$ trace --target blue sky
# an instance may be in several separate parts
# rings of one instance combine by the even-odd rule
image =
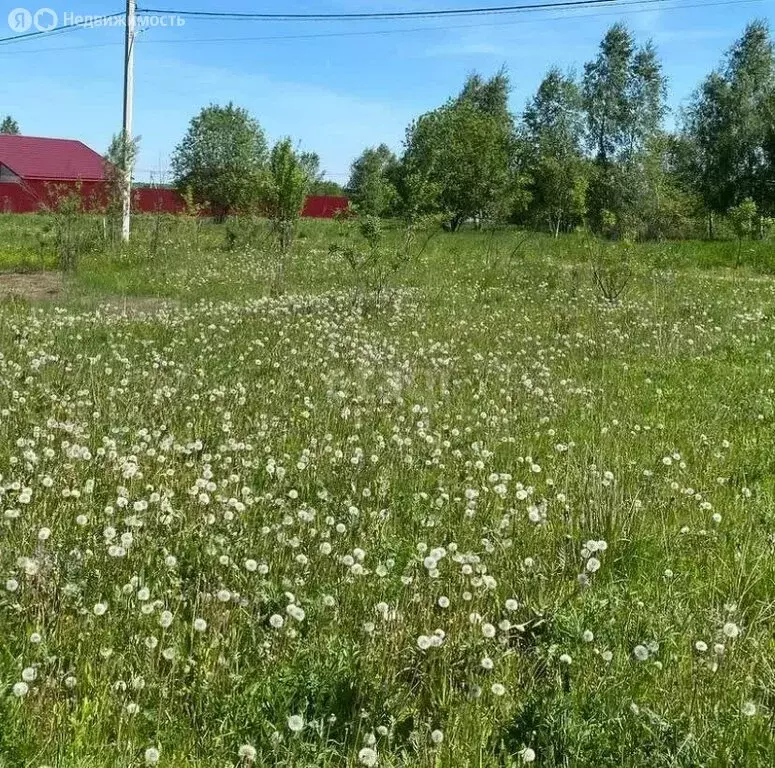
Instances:
[[[170,156],[192,116],[205,104],[232,101],[251,110],[272,140],[289,134],[306,149],[317,151],[331,179],[345,182],[351,161],[366,146],[384,142],[399,150],[406,126],[413,117],[436,106],[458,90],[471,70],[490,74],[505,64],[512,78],[512,107],[519,112],[551,64],[580,71],[585,61],[593,57],[604,30],[618,19],[627,22],[640,41],[654,40],[670,80],[670,105],[677,109],[754,17],[775,21],[775,0],[667,0],[661,10],[624,0],[625,4],[612,8],[505,16],[392,22],[307,23],[187,20],[184,26],[170,29],[150,28],[140,33],[136,65],[135,132],[143,137],[137,175],[143,179],[167,175]],[[78,138],[103,153],[121,122],[123,29],[84,29],[0,47],[0,114],[13,114],[26,134]],[[218,3],[213,0],[140,0],[139,5],[193,10],[259,12],[340,12],[465,7],[499,4],[497,0],[228,0]],[[6,17],[20,5],[36,11],[44,3],[63,19],[65,14],[109,14],[123,9],[123,0],[48,0],[40,4],[26,0],[1,0],[0,37],[12,36]]]

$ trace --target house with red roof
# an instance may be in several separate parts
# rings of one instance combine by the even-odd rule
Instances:
[[[103,157],[78,140],[0,134],[0,212],[34,212],[51,205],[57,195],[68,190],[78,190],[86,203],[97,200],[104,192],[105,170]]]
[[[0,213],[30,213],[53,207],[57,199],[70,191],[78,191],[87,209],[100,208],[105,201],[106,166],[103,157],[80,141],[67,139],[0,134]],[[185,211],[185,203],[177,191],[168,187],[138,187],[133,194],[133,205],[138,212],[154,212],[179,213]],[[350,205],[346,197],[309,196],[302,215],[321,218],[330,218]]]

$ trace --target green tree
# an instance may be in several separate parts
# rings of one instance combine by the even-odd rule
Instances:
[[[588,164],[583,155],[584,123],[581,94],[573,77],[553,68],[546,75],[533,99],[528,103],[524,115],[524,134],[531,199],[528,213],[534,221],[545,222],[557,237],[561,230],[582,222],[585,214],[588,182]]]
[[[191,189],[197,203],[210,205],[217,216],[222,217],[231,212],[246,209],[256,202],[256,191],[259,187],[259,176],[266,161],[267,147],[265,136],[258,122],[252,118],[246,110],[229,103],[226,107],[212,105],[205,108],[192,120],[185,136],[174,152],[172,165],[175,182],[179,189]]]
[[[742,244],[744,239],[752,239],[757,228],[757,222],[760,218],[758,209],[755,201],[750,198],[746,198],[737,205],[731,208],[729,212],[729,219],[737,238],[736,266],[742,265]]]
[[[475,108],[479,111],[505,121],[511,121],[512,117],[510,113],[508,104],[510,88],[510,83],[507,71],[503,67],[491,79],[487,80],[477,73],[472,73],[467,79],[457,99],[457,104],[467,104]]]
[[[710,74],[698,89],[684,117],[684,131],[693,151],[690,156],[687,177],[703,200],[710,214],[723,212],[747,199],[752,199],[761,215],[773,212],[772,190],[775,179],[775,129],[773,122],[775,99],[775,58],[771,36],[766,23],[759,21],[749,24],[743,35],[731,48],[721,69]]]
[[[635,217],[633,189],[643,182],[638,176],[642,169],[641,156],[650,141],[658,132],[665,114],[666,82],[655,50],[650,43],[638,50],[630,31],[623,24],[614,24],[603,37],[597,57],[585,65],[582,87],[582,96],[587,125],[587,143],[594,155],[596,168],[591,181],[588,199],[591,222],[598,229],[602,228],[603,220],[611,217],[622,222],[621,228]]]
[[[12,116],[7,115],[0,124],[0,134],[20,135],[20,131],[19,124]]]
[[[439,210],[449,216],[451,229],[455,230],[468,218],[500,218],[509,213],[518,191],[520,182],[515,160],[517,143],[514,122],[507,108],[508,79],[502,71],[487,83],[475,75],[469,78],[459,96],[439,108],[420,117],[408,128],[402,165],[405,178],[411,180],[411,187],[415,200],[411,205],[414,209]]]
[[[263,209],[271,221],[281,253],[286,253],[292,245],[298,220],[300,219],[310,181],[309,168],[306,160],[295,152],[291,140],[286,138],[275,144],[271,151],[267,168],[262,181],[260,195]]]
[[[325,174],[321,167],[321,161],[319,155],[315,152],[300,152],[298,156],[299,161],[307,176],[309,185],[312,186],[322,181]]]
[[[695,94],[691,104],[684,114],[684,147],[682,167],[684,181],[702,200],[708,215],[708,237],[713,238],[713,214],[727,211],[734,198],[733,174],[734,134],[729,117],[731,101],[728,83],[720,73],[714,72],[706,78]]]
[[[320,195],[343,196],[345,193],[344,189],[340,184],[325,178],[325,171],[322,169],[320,157],[316,152],[301,152],[299,155],[299,160],[307,175],[308,179],[308,194],[313,195]]]
[[[382,144],[377,147],[367,148],[352,164],[347,189],[358,211],[366,215],[383,216],[390,212],[395,203],[397,195],[395,180],[398,160],[386,144]]]
[[[310,187],[309,192],[310,195],[316,195],[340,197],[346,197],[347,193],[344,187],[340,184],[330,179],[324,178],[314,182]]]

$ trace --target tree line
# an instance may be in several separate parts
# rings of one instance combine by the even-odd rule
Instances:
[[[407,130],[402,154],[396,155],[384,144],[366,149],[352,165],[348,191],[358,210],[373,215],[410,217],[427,212],[444,215],[449,229],[456,230],[466,221],[506,221],[550,231],[555,235],[582,227],[614,238],[653,239],[696,236],[700,230],[713,238],[715,217],[724,216],[740,231],[763,235],[775,210],[775,58],[770,31],[764,22],[751,22],[715,71],[707,76],[678,117],[676,130],[665,130],[667,82],[659,56],[651,43],[639,46],[629,28],[617,23],[606,32],[594,59],[586,63],[580,76],[551,68],[520,116],[509,111],[509,77],[503,69],[488,80],[471,74],[458,95],[412,122]]]
[[[360,214],[413,220],[432,215],[454,232],[466,222],[508,222],[557,234],[581,228],[615,239],[660,239],[716,235],[719,217],[741,236],[764,236],[775,215],[775,51],[767,24],[757,20],[748,26],[714,71],[707,76],[678,115],[673,131],[666,128],[667,80],[656,49],[650,42],[640,45],[626,25],[614,24],[605,34],[596,53],[579,74],[552,67],[518,116],[509,109],[510,81],[505,69],[488,78],[472,73],[456,96],[414,120],[407,128],[402,151],[398,155],[384,144],[367,148],[353,163],[346,191]],[[268,204],[273,152],[281,152],[307,194],[340,194],[343,188],[325,179],[317,153],[299,151],[287,138],[271,151],[259,123],[244,109],[231,104],[206,106],[193,120],[173,156],[174,184],[218,215],[249,210],[260,212]]]

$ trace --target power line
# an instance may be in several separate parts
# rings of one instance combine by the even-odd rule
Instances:
[[[463,9],[441,9],[418,11],[316,14],[312,13],[251,13],[199,11],[146,8],[138,9],[138,13],[179,16],[183,17],[227,20],[288,21],[344,21],[367,20],[396,20],[405,19],[506,14],[532,11],[597,6],[616,3],[618,0],[563,0],[559,2],[538,2],[527,4],[467,8]],[[643,0],[655,4],[666,2],[666,0]]]
[[[582,20],[653,12],[652,8],[630,8],[625,6],[642,5],[650,0],[632,0],[616,6],[618,10],[547,17],[534,19],[528,22],[522,21],[505,21],[468,24],[349,31],[324,33],[313,33],[240,37],[169,38],[142,40],[142,46],[155,45],[171,45],[256,42],[278,42],[299,40],[391,35],[472,29],[511,26],[549,22]],[[746,5],[763,2],[767,0],[706,0],[682,5],[660,6],[660,12],[712,7]],[[120,46],[124,43],[112,43],[108,42],[75,46],[65,46],[50,48],[42,48],[0,53],[0,55],[16,55],[95,49]],[[682,0],[666,0],[677,2]]]
[[[396,29],[358,30],[352,31],[240,37],[231,37],[168,39],[151,39],[143,41],[143,45],[169,44],[173,45],[191,43],[201,44],[212,43],[291,41],[296,40],[375,36],[484,28],[522,25],[527,22],[521,21],[435,26],[428,26]],[[555,21],[592,19],[616,15],[628,15],[653,12],[653,8],[636,8],[631,10],[609,11],[600,13],[556,16],[534,19],[530,23],[537,23]],[[683,5],[661,6],[659,11],[664,11],[739,5],[765,2],[765,0],[705,0]],[[672,0],[634,0],[616,7],[651,4],[651,2],[668,2]]]

